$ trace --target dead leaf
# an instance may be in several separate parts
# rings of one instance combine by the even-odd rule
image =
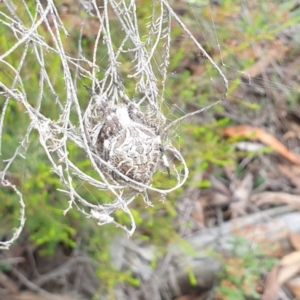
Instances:
[[[292,265],[300,265],[300,251],[296,251],[291,253],[290,253],[286,255],[280,260],[279,265],[280,267]]]
[[[253,183],[253,175],[249,172],[243,179],[235,182],[232,187],[232,202],[230,205],[230,209],[233,218],[246,214],[246,209],[248,205],[249,196],[252,191]]]
[[[43,296],[36,294],[35,294],[31,292],[23,292],[13,296],[11,295],[9,299],[14,300],[46,300]]]
[[[209,208],[217,206],[219,207],[223,207],[229,204],[230,197],[226,196],[223,194],[217,192],[213,192],[211,196],[209,201],[207,201],[208,205]]]
[[[8,298],[6,299],[15,300],[76,300],[78,299],[67,295],[51,294],[51,296],[44,296],[30,292],[25,291],[16,295],[12,295]]]
[[[264,144],[272,149],[283,157],[288,160],[292,163],[300,166],[300,158],[293,153],[284,145],[276,138],[262,129],[256,127],[246,126],[236,126],[232,127],[228,127],[223,129],[222,134],[225,136],[230,136],[230,137],[234,136],[245,137],[255,139],[257,139]]]
[[[299,263],[294,265],[294,264],[283,267],[279,269],[278,274],[277,280],[279,285],[281,285],[283,284],[290,279],[296,275],[300,269],[300,263]]]
[[[271,300],[276,299],[277,294],[281,285],[289,280],[299,272],[300,268],[300,251],[296,251],[284,256],[279,263],[275,265],[269,274],[267,278],[263,295],[261,299],[264,300]]]
[[[6,289],[8,291],[13,294],[17,293],[19,292],[19,288],[17,284],[13,280],[3,273],[0,273],[0,285]]]
[[[280,287],[277,280],[278,265],[275,265],[267,277],[263,295],[262,294],[261,300],[272,300],[276,299],[276,296]]]
[[[295,277],[297,278],[293,278],[289,280],[286,284],[287,287],[294,296],[298,299],[300,299],[300,277]]]
[[[229,204],[230,196],[231,198],[231,193],[229,189],[221,180],[214,176],[210,176],[209,181],[210,179],[211,187],[210,189],[211,193],[209,199],[207,202],[207,206],[210,208],[213,207],[223,207]]]
[[[265,204],[287,204],[292,206],[298,209],[300,209],[300,196],[286,193],[276,192],[262,192],[262,193],[251,195],[250,200],[258,207],[259,207]]]
[[[202,206],[200,201],[196,201],[194,204],[194,209],[191,214],[192,217],[200,224],[204,226],[204,222],[205,218],[203,208],[203,206]]]
[[[294,249],[300,251],[300,235],[296,233],[292,232],[289,232],[289,239],[290,243]]]
[[[279,263],[278,275],[277,280],[280,285],[284,283],[298,273],[300,269],[300,251],[296,251],[291,253],[284,256]]]
[[[219,179],[216,177],[212,175],[211,175],[209,179],[209,180],[211,184],[211,188],[216,192],[218,192],[229,197],[230,197],[231,193],[227,186]]]
[[[288,178],[297,189],[298,190],[300,191],[300,167],[295,165],[291,166],[283,165],[284,164],[279,164],[278,167],[281,172]]]

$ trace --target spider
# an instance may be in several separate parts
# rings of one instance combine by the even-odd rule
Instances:
[[[151,180],[160,162],[166,167],[170,179],[170,168],[167,157],[166,157],[157,125],[144,114],[141,111],[138,105],[133,102],[126,96],[122,92],[121,97],[124,103],[117,104],[117,105],[109,103],[99,97],[97,100],[97,104],[101,117],[101,121],[98,125],[96,146],[96,150],[98,154],[102,159],[110,164],[113,168],[101,167],[106,172],[113,181],[124,183],[124,179],[113,171],[114,168],[124,175],[137,182],[147,185]],[[127,185],[131,187],[135,190],[142,191],[144,188],[127,180]]]

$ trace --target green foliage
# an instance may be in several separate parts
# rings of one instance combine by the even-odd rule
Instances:
[[[218,300],[237,299],[260,299],[261,295],[257,292],[257,288],[260,281],[261,276],[264,271],[269,271],[275,264],[277,260],[267,255],[263,248],[259,245],[254,246],[245,238],[235,236],[231,241],[231,251],[226,255],[217,254],[216,257],[220,260],[222,267],[222,271],[218,273],[219,284],[216,290]]]
[[[222,138],[220,134],[220,130],[226,125],[230,124],[230,120],[225,118],[220,119],[220,120],[209,123],[202,125],[196,125],[192,123],[184,124],[183,128],[182,133],[188,140],[190,146],[190,150],[188,156],[188,163],[191,168],[199,172],[204,170],[211,164],[213,164],[221,166],[225,166],[229,164],[234,164],[234,145],[229,141]],[[209,184],[204,182],[202,184],[207,186]],[[194,163],[196,162],[200,163],[197,165]]]
[[[63,212],[68,206],[68,198],[62,193],[58,193],[57,189],[62,188],[60,181],[52,171],[36,134],[31,134],[30,139],[32,144],[25,155],[26,159],[18,157],[9,171],[16,179],[18,188],[24,193],[27,218],[25,232],[35,244],[39,245],[43,255],[53,255],[59,242],[71,248],[75,247],[76,236],[82,236],[86,248],[91,257],[101,265],[96,272],[102,284],[98,294],[109,293],[113,299],[113,288],[120,281],[136,286],[140,283],[130,272],[115,270],[110,258],[110,245],[113,237],[124,233],[110,224],[101,228],[92,220],[86,219],[74,208],[64,217]],[[227,75],[231,78],[228,101],[239,105],[242,114],[262,109],[260,104],[247,102],[243,99],[235,99],[232,95],[241,82],[240,78],[235,79],[236,70],[245,70],[257,60],[251,46],[265,40],[273,42],[278,31],[300,20],[299,10],[292,11],[290,19],[288,11],[293,1],[278,1],[278,6],[272,1],[255,1],[256,5],[248,8],[251,14],[252,22],[250,27],[246,18],[239,18],[241,11],[238,1],[226,0],[213,10],[204,9],[196,10],[194,15],[185,14],[193,32],[198,32],[202,24],[210,30],[203,33],[213,40],[204,40],[204,46],[219,65],[223,64],[214,38],[217,33],[223,59],[226,64]],[[165,96],[167,104],[163,108],[169,119],[173,119],[181,115],[212,103],[220,98],[221,92],[211,86],[218,74],[211,65],[201,60],[182,36],[182,32],[179,26],[173,26],[173,46],[171,50],[170,64]],[[223,117],[215,120],[209,111],[182,124],[182,128],[174,128],[171,138],[175,146],[181,149],[192,172],[202,172],[212,165],[224,166],[235,163],[236,153],[231,139],[226,140],[221,136],[220,129],[233,123],[230,119]],[[270,268],[274,260],[263,255],[260,249],[252,249],[245,241],[237,239],[233,241],[233,250],[229,257],[220,257],[224,270],[219,274],[220,284],[217,290],[222,299],[259,299],[255,288],[261,271]],[[182,193],[183,188],[171,194],[165,202],[150,193],[154,207],[146,207],[142,199],[137,199],[132,205],[131,209],[138,227],[134,237],[155,245],[161,249],[157,256],[165,252],[167,243],[176,241],[191,255],[195,254],[189,245],[182,241],[176,233],[176,198]],[[2,142],[2,159],[9,159],[23,136],[30,121],[19,102],[10,101],[6,116]],[[0,189],[0,198],[1,232],[7,232],[17,224],[19,211],[18,198],[10,189]],[[32,105],[36,105],[39,82],[39,65],[28,56],[21,73],[25,83],[24,87]],[[61,72],[61,62],[59,56],[54,53],[44,53],[49,76],[61,98],[65,97],[65,87]],[[82,196],[95,202],[104,203],[110,199],[108,194],[104,194],[79,180],[74,179],[74,184]],[[86,156],[71,142],[68,146],[69,155],[79,168],[90,175],[95,175]],[[0,23],[0,55],[16,43],[14,33]],[[41,111],[50,116],[55,116],[59,113],[53,94],[45,88]],[[15,73],[4,64],[0,62],[0,81],[8,85],[12,83]],[[68,48],[71,54],[77,53],[77,46],[78,31],[72,31],[71,37],[62,41]],[[84,78],[80,78],[78,85],[78,93],[83,109],[86,105],[87,92],[83,86],[91,84]],[[139,21],[143,27],[145,20],[150,14],[150,0],[138,7]],[[202,68],[198,74],[191,76],[192,71],[181,65],[187,58],[192,60]],[[90,55],[94,40],[93,36],[84,38],[82,45],[85,57]],[[7,58],[7,62],[16,67],[22,53],[20,48],[12,52]],[[128,65],[124,58],[123,65],[123,74],[130,93],[134,94],[134,83],[125,78]],[[165,172],[161,172],[154,176],[161,185],[168,185]],[[119,210],[114,217],[122,223],[129,223],[128,217]],[[99,66],[105,65],[107,57],[103,49],[99,47]],[[206,180],[197,183],[189,182],[203,188],[209,188],[210,182]],[[35,15],[35,1],[29,1],[31,12]],[[117,38],[123,32],[115,32],[113,25],[111,34]],[[195,283],[194,275],[190,272],[190,283]],[[24,22],[31,23],[25,12]],[[222,112],[222,107],[216,107],[213,111]],[[216,33],[213,29],[212,18],[216,26]],[[98,72],[99,79],[104,75]],[[157,265],[155,259],[151,266]],[[34,50],[29,45],[29,52]],[[0,108],[3,109],[2,97]]]

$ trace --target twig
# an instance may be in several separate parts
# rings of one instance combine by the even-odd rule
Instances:
[[[73,267],[78,265],[79,264],[96,264],[95,262],[93,263],[89,257],[73,257],[59,267],[47,273],[42,275],[38,278],[32,281],[37,286],[41,286],[50,281],[57,280],[61,277],[67,275],[71,273]]]

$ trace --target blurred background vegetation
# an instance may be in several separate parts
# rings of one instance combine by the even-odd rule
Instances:
[[[272,145],[267,144],[255,151],[237,150],[236,144],[246,136],[224,135],[224,128],[240,125],[249,125],[266,128],[283,143],[297,150],[298,141],[288,141],[283,140],[284,130],[281,126],[283,112],[297,111],[299,104],[299,53],[299,39],[296,35],[300,22],[300,8],[296,1],[235,1],[231,0],[210,1],[171,1],[172,6],[218,65],[222,68],[230,83],[229,95],[223,106],[218,106],[180,125],[171,132],[170,138],[175,146],[181,149],[190,170],[189,179],[185,186],[170,195],[163,201],[155,195],[149,195],[154,207],[145,207],[144,202],[136,200],[131,207],[138,229],[128,241],[124,232],[112,225],[99,227],[94,220],[86,218],[73,209],[65,217],[62,213],[68,205],[66,196],[56,190],[62,187],[58,178],[52,173],[37,134],[30,134],[28,150],[23,157],[17,156],[7,176],[22,191],[26,206],[26,225],[20,238],[10,250],[0,252],[3,259],[22,257],[22,263],[1,262],[1,269],[4,275],[16,282],[18,290],[15,296],[25,289],[43,295],[40,289],[57,294],[74,294],[72,299],[126,299],[119,295],[120,290],[126,291],[127,299],[139,299],[132,296],[135,291],[141,291],[150,279],[141,275],[137,263],[136,270],[127,266],[137,262],[125,251],[138,246],[144,256],[149,250],[151,254],[147,261],[149,269],[154,271],[162,264],[166,264],[170,249],[168,245],[176,245],[192,256],[197,256],[197,250],[185,239],[192,234],[204,232],[208,228],[213,228],[233,219],[229,201],[216,210],[209,201],[213,175],[230,187],[230,174],[240,179],[253,170],[254,178],[253,189],[272,190],[266,183],[269,179],[269,173],[258,172],[256,168],[261,168],[265,158],[273,155]],[[223,93],[222,81],[215,70],[201,55],[175,22],[172,26],[172,41],[169,70],[165,95],[166,103],[163,109],[169,121],[217,101]],[[214,248],[208,256],[221,262],[222,268],[209,291],[214,291],[214,299],[259,299],[262,292],[257,287],[262,277],[275,264],[274,255],[266,252],[264,247],[254,251],[248,241],[233,240],[232,252],[224,252],[221,247]],[[91,56],[97,27],[93,18],[85,12],[79,0],[55,1],[70,36],[64,42],[67,52],[76,56],[82,19],[86,17],[86,25],[83,31],[82,50],[87,57]],[[2,170],[23,137],[30,122],[20,103],[11,100],[4,122],[0,162]],[[1,236],[4,241],[18,223],[19,205],[17,195],[10,189],[2,187],[0,193]],[[39,70],[35,61],[26,60],[26,66],[20,74],[26,83],[25,88],[33,106],[37,105],[39,80]],[[42,283],[38,281],[39,276],[53,272],[73,258],[78,256],[87,258],[90,266],[76,270],[74,277],[68,264],[67,274],[59,273],[59,278],[64,277],[65,281],[51,278]],[[54,53],[48,52],[46,63],[51,80],[62,99],[65,92],[59,57]],[[84,198],[103,203],[110,201],[108,196],[78,180],[74,183]],[[17,38],[7,27],[0,24],[0,55],[15,44]],[[87,158],[71,143],[68,150],[76,165],[88,174],[93,174]],[[204,291],[195,289],[198,281],[192,265],[187,262],[186,266],[191,290],[185,293],[192,298],[181,298],[177,294],[178,299],[196,299],[192,295],[203,295]],[[146,32],[145,21],[151,10],[151,0],[137,1],[141,35]],[[46,89],[43,94],[42,110],[53,116],[58,115],[57,104],[50,91]],[[79,78],[77,85],[82,108],[86,107],[89,96],[85,86],[91,84],[84,78]],[[0,64],[0,81],[9,86],[14,75],[5,64]],[[7,61],[16,68],[23,50],[17,49],[8,56]],[[78,281],[81,275],[94,279],[88,288],[82,287]],[[201,213],[187,200],[192,194],[196,203],[200,199]],[[282,186],[277,186],[277,192],[294,186],[283,180]],[[117,212],[116,217],[124,223],[130,222],[122,212]],[[99,67],[107,55],[99,46]],[[161,171],[156,179],[167,186],[165,175]],[[33,288],[21,279],[20,273],[39,288]],[[19,16],[26,17],[21,4],[16,7]],[[50,40],[46,28],[40,27],[41,34]],[[35,1],[28,1],[33,15],[35,11]],[[125,79],[127,66],[124,60],[123,69]],[[112,36],[118,38],[119,32],[114,32],[112,27]],[[121,265],[119,255],[128,262]],[[5,13],[5,6],[0,3],[0,10]],[[176,296],[156,298],[151,299],[171,299]],[[4,97],[0,100],[1,110],[4,104]],[[250,274],[247,278],[241,278],[244,273]],[[245,164],[248,159],[253,165]]]

